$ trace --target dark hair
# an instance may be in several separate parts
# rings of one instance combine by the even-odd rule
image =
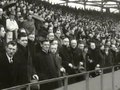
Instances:
[[[18,31],[18,36],[20,33],[24,33],[25,32],[21,32],[21,30],[25,30],[26,32],[25,28],[19,28]],[[27,33],[25,33],[25,34],[26,34]]]
[[[6,46],[7,48],[9,44],[10,45],[17,46],[17,45],[16,41],[11,41],[7,43]]]
[[[18,39],[21,39],[21,37],[27,37],[27,34],[26,33],[22,33],[22,32],[18,34]]]
[[[49,40],[45,39],[46,40],[42,40],[41,43],[42,44],[45,42],[49,42]]]

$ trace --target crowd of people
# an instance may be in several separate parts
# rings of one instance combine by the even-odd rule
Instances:
[[[27,83],[34,81],[38,81],[55,78],[62,76],[65,74],[68,75],[74,74],[97,69],[117,65],[120,63],[120,38],[119,21],[120,17],[119,14],[100,12],[92,10],[86,10],[73,8],[66,6],[54,5],[47,2],[42,1],[38,0],[1,0],[0,3],[0,90],[6,88]],[[52,90],[59,87],[63,85],[62,80],[57,82],[50,83],[42,85],[40,90]],[[79,81],[85,77],[81,76],[83,77],[73,78],[69,80],[69,84],[70,84],[76,81]],[[95,77],[97,73],[92,73],[89,77]],[[108,70],[104,73],[109,72]],[[31,88],[34,90],[36,89]]]

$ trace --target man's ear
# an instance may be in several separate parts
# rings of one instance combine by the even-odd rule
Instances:
[[[7,47],[9,46],[5,46],[5,50],[7,50]]]
[[[16,50],[17,53],[18,49],[18,47]]]

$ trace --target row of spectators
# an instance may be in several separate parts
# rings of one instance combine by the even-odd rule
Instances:
[[[64,74],[68,74],[69,75],[83,72],[84,71],[88,71],[105,67],[116,65],[120,63],[120,42],[119,23],[119,19],[120,19],[119,15],[110,13],[104,13],[95,11],[72,8],[67,6],[53,5],[47,2],[36,0],[37,1],[29,0],[2,0],[0,3],[1,6],[0,11],[0,69],[0,89],[6,88],[17,85],[24,84],[29,82],[42,80],[60,77]],[[58,87],[62,86],[62,80],[57,82],[41,85],[41,90],[51,90]],[[74,82],[79,81],[85,77],[80,77],[79,78],[69,79],[69,84]],[[96,73],[91,73],[90,77],[96,76]]]

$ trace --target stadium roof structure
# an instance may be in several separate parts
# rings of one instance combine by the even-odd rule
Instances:
[[[72,3],[73,5],[73,3],[78,5],[78,4],[83,6],[83,9],[87,9],[85,8],[89,6],[90,7],[100,8],[100,11],[109,11],[113,10],[119,12],[120,14],[120,0],[58,0],[62,2],[59,2],[59,4],[66,5],[67,6]],[[53,0],[49,0],[47,1],[51,1]]]

